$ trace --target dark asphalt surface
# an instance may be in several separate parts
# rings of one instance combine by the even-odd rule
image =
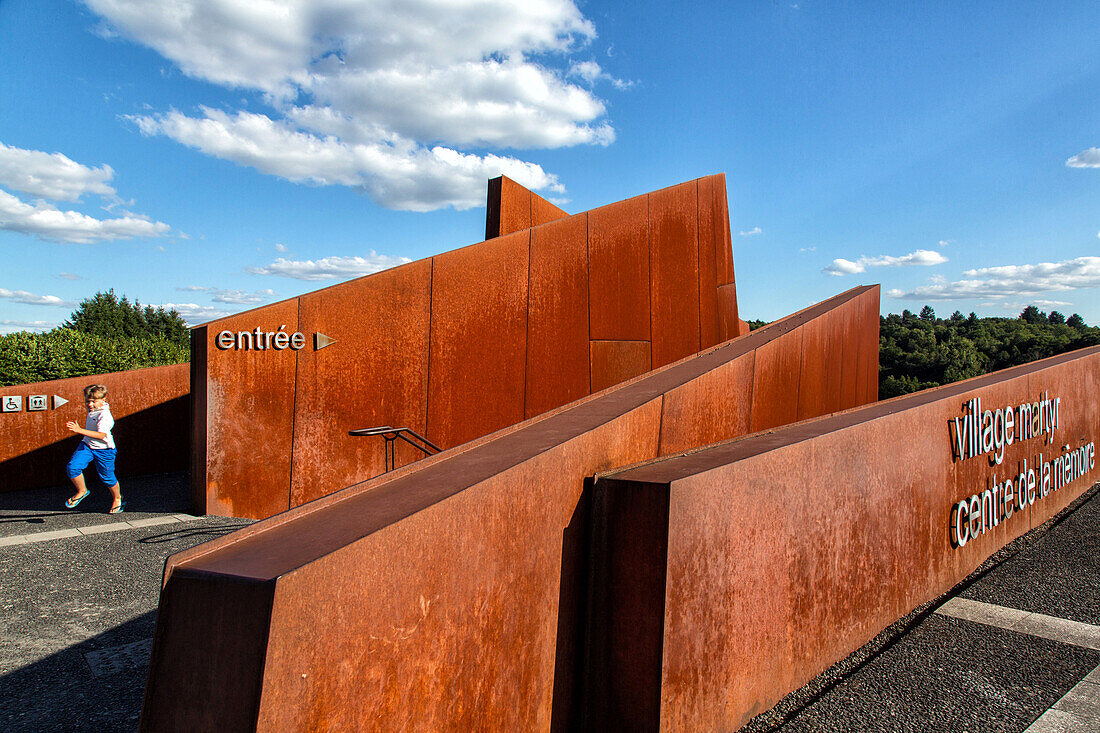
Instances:
[[[163,566],[171,554],[247,525],[249,520],[205,517],[190,521],[0,547],[0,731],[135,731],[140,711]],[[68,487],[0,494],[0,537],[163,516],[187,511],[187,474],[167,474],[123,481],[122,489],[128,506],[140,510],[108,516],[109,495],[100,488],[75,511],[58,508],[73,491]]]
[[[745,731],[828,731],[935,732],[1022,731],[1100,663],[1100,652],[932,613],[948,597],[955,596],[1100,625],[1100,485],[1054,520],[1001,550],[948,595],[898,621],[863,648],[749,723]],[[248,524],[248,520],[206,517],[189,521],[0,547],[0,731],[133,731],[139,717],[164,560],[171,554]],[[77,512],[57,508],[71,492],[67,487],[0,494],[0,537],[170,515],[187,511],[187,474],[168,474],[131,480],[122,485],[130,510],[120,517],[103,514],[109,504],[106,493],[88,498]]]

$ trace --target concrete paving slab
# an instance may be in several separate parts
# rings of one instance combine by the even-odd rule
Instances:
[[[1095,722],[1081,719],[1067,712],[1052,709],[1047,711],[1026,729],[1024,733],[1096,733],[1097,729]]]
[[[950,599],[936,610],[937,613],[977,623],[1009,629],[1030,614],[1028,612],[975,601],[960,597]]]
[[[1054,709],[1069,713],[1083,720],[1092,720],[1096,725],[1096,730],[1100,730],[1100,687],[1086,683],[1081,683],[1072,689],[1053,706]]]
[[[82,536],[77,528],[68,528],[66,529],[53,530],[40,532],[28,535],[23,535],[23,539],[28,543],[41,542],[57,539],[76,537]]]
[[[126,522],[117,522],[108,524],[98,524],[77,528],[81,534],[88,535],[106,532],[110,532],[126,530],[132,528],[130,524]]]
[[[18,545],[27,543],[25,537],[21,535],[5,537],[0,537],[0,547],[14,545]]]
[[[132,527],[137,528],[141,527],[154,526],[164,524],[171,524],[180,523],[179,519],[173,515],[164,517],[153,517],[133,520],[129,520],[125,523]]]
[[[1054,640],[1067,644],[1100,650],[1100,627],[1066,619],[1061,619],[1035,613],[1027,615],[1011,628],[1016,631]]]

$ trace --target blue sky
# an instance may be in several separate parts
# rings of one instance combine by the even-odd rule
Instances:
[[[608,3],[535,0],[254,2],[249,0],[0,0],[0,332],[48,329],[65,319],[78,301],[108,287],[144,304],[176,306],[192,324],[478,241],[483,233],[485,179],[503,172],[574,213],[713,172],[726,172],[742,317],[772,320],[860,283],[882,283],[884,313],[931,304],[939,314],[1014,315],[1030,302],[1100,323],[1100,9],[1096,2],[886,4],[867,2]]]

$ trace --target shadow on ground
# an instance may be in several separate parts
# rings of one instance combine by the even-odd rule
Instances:
[[[148,654],[135,653],[133,647],[152,638],[156,612],[150,611],[135,619],[6,674],[0,676],[0,697],[4,702],[0,709],[0,729],[13,733],[25,731],[134,731],[138,724],[148,666]],[[89,655],[98,668],[93,670]]]
[[[93,476],[86,480],[92,495],[84,500],[75,510],[64,508],[64,501],[76,492],[70,484],[45,488],[0,492],[0,523],[14,522],[39,523],[52,516],[86,513],[105,513],[110,506],[111,496],[104,486]],[[185,513],[190,512],[189,472],[183,471],[132,477],[120,480],[127,513]]]

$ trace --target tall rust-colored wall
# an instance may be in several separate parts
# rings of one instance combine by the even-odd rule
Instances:
[[[878,287],[856,289],[746,335],[582,399],[176,555],[167,562],[142,721],[142,730],[247,729],[275,730],[440,729],[565,730],[580,721],[579,677],[588,540],[587,479],[596,473],[745,433],[752,416],[774,421],[765,397],[755,392],[763,351],[792,352],[791,369],[772,376],[777,389],[808,401],[800,376],[805,331],[824,335],[813,359],[833,352],[843,359],[857,359],[860,345],[878,332]],[[846,376],[863,385],[877,374],[877,362]],[[584,309],[574,292],[567,301],[542,306],[554,310]],[[451,264],[450,282],[462,283],[462,259]],[[501,379],[515,379],[516,367],[500,366]]]
[[[671,730],[733,730],[862,645],[895,620],[950,589],[1004,544],[1048,520],[1100,478],[1097,469],[999,521],[997,527],[957,548],[950,529],[953,504],[1016,475],[1042,453],[1044,461],[1100,440],[1100,346],[725,443],[687,455],[617,471],[600,478],[595,488],[593,557],[605,559],[593,577],[588,729]],[[980,396],[983,412],[1035,401],[1047,394],[1060,399],[1060,423],[1050,444],[1042,437],[1013,442],[998,467],[985,456],[953,460],[953,426],[969,399]],[[830,352],[828,331],[814,322],[803,329],[803,346],[821,341]],[[802,370],[818,388],[832,377]],[[633,536],[648,540],[626,551]]]
[[[724,176],[717,174],[571,216],[506,178],[491,181],[488,231],[497,235],[481,243],[209,323],[193,331],[194,386],[192,497],[197,512],[265,518],[385,471],[382,439],[348,437],[350,429],[387,425],[412,428],[443,448],[453,447],[689,355],[741,334],[734,287]],[[337,341],[324,349],[244,351],[218,349],[214,340],[220,331],[253,331],[321,332]],[[399,465],[421,457],[411,448],[401,444],[396,460]]]
[[[86,414],[82,391],[86,385],[97,383],[108,387],[108,399],[116,424],[112,432],[118,448],[117,472],[120,477],[182,470],[187,467],[189,448],[188,364],[180,364],[2,387],[0,394],[22,396],[22,412],[0,413],[0,491],[22,490],[66,484],[65,466],[80,437],[65,429],[65,423],[73,419],[83,427]],[[47,395],[48,409],[44,411],[26,411],[30,395]],[[69,402],[53,410],[53,395],[63,397]]]
[[[486,240],[536,226],[570,216],[565,211],[505,176],[501,176],[488,182],[486,222]]]

